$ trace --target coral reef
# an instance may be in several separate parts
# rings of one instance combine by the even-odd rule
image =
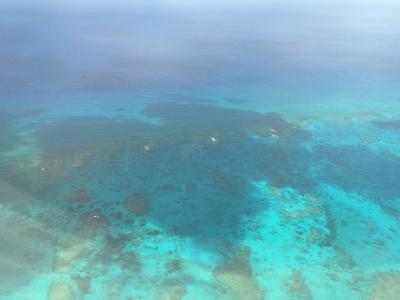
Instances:
[[[222,264],[215,267],[213,271],[213,275],[217,283],[222,290],[227,299],[244,300],[261,300],[265,299],[265,292],[258,284],[253,276],[251,267],[248,260],[250,253],[249,249],[237,249],[234,254],[230,257]]]
[[[175,300],[189,298],[233,300],[259,300],[267,298],[308,300],[313,299],[330,299],[326,294],[334,292],[342,298],[354,299],[364,293],[367,300],[398,299],[399,276],[397,271],[377,273],[370,281],[367,276],[381,267],[396,269],[398,260],[397,200],[399,193],[398,176],[399,158],[387,149],[381,153],[370,145],[357,146],[346,140],[346,146],[326,144],[314,139],[319,133],[305,123],[300,127],[290,123],[277,114],[228,109],[205,104],[153,103],[145,108],[143,117],[155,117],[158,125],[129,118],[81,117],[38,123],[33,128],[32,144],[36,151],[25,156],[0,157],[0,293],[14,299],[27,299],[20,295],[39,286],[50,286],[42,291],[51,300],[88,298],[129,299],[156,299]],[[4,149],[15,149],[12,140]],[[313,284],[315,279],[321,278],[321,284]],[[378,139],[372,135],[367,140]]]
[[[307,242],[310,244],[322,244],[322,243],[324,240],[324,236],[320,229],[317,227],[314,226],[310,227],[308,236],[307,237]]]
[[[312,207],[313,208],[308,208],[295,210],[291,211],[282,210],[281,212],[284,217],[291,218],[296,218],[313,217],[317,216],[321,214],[321,212],[320,208],[316,208]]]
[[[400,296],[400,271],[390,271],[388,272],[383,272],[375,274],[374,278],[375,280],[375,284],[371,291],[367,295],[364,300],[398,300]]]
[[[127,250],[120,252],[117,259],[116,260],[125,271],[130,270],[136,273],[140,272],[142,268],[142,263],[139,255],[135,252],[131,251],[125,251]]]
[[[175,258],[173,259],[167,263],[166,268],[167,272],[169,273],[173,273],[178,271],[182,269],[182,260],[179,258]]]
[[[87,276],[78,275],[74,275],[73,277],[72,275],[72,279],[76,284],[82,294],[87,294],[90,290],[91,286],[91,282],[92,280],[90,276],[86,275]]]
[[[90,196],[88,192],[87,191],[83,189],[79,189],[71,192],[67,195],[67,201],[72,204],[75,205],[80,205],[85,204],[90,200]]]
[[[240,195],[239,191],[235,185],[225,176],[219,172],[215,170],[214,170],[211,172],[210,173],[216,185],[220,188],[224,190],[234,196],[238,196]]]
[[[337,246],[334,247],[336,261],[339,266],[344,269],[351,269],[356,266],[356,262],[355,262],[353,257],[348,253],[345,248]]]
[[[192,182],[189,182],[184,185],[184,193],[192,193],[196,192],[197,188],[196,184]]]
[[[151,201],[148,195],[143,193],[133,193],[124,200],[124,205],[126,209],[138,215],[146,215],[150,213],[152,209],[151,205]]]
[[[52,283],[49,289],[47,299],[50,300],[73,300],[77,299],[75,294],[73,290],[69,284],[65,282],[58,281],[53,283]]]
[[[140,273],[142,266],[142,262],[139,254],[132,250],[125,247],[125,243],[129,240],[130,236],[122,235],[116,238],[114,238],[109,236],[106,240],[104,246],[96,254],[91,260],[90,264],[90,268],[99,267],[103,269],[108,267],[113,264],[117,265],[125,271],[127,272]]]
[[[92,252],[94,245],[90,240],[72,237],[66,241],[59,245],[59,250],[56,255],[53,264],[53,271],[59,273],[67,273],[73,270],[75,266],[80,260],[83,257],[87,254]]]
[[[186,293],[186,289],[184,285],[181,282],[177,281],[173,281],[169,280],[169,281],[164,282],[157,298],[161,300],[182,300]]]
[[[293,270],[291,275],[286,279],[284,281],[286,288],[290,294],[293,298],[293,299],[302,300],[309,300],[313,298],[312,295],[310,288],[307,285],[304,279],[303,275],[301,271],[296,269],[297,270]]]
[[[30,218],[24,216],[12,214],[8,216],[3,215],[1,219],[0,228],[0,294],[7,294],[29,283],[34,276],[47,273],[51,269],[52,249],[54,238],[51,232]]]
[[[104,215],[100,209],[96,209],[93,211],[85,213],[80,216],[80,223],[85,226],[92,229],[98,229],[102,228],[107,227],[111,224],[107,217]]]

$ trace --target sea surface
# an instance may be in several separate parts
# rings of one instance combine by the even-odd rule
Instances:
[[[120,300],[146,299],[157,300],[293,300],[327,299],[398,300],[400,296],[400,4],[395,1],[322,0],[246,1],[190,1],[168,0],[130,1],[3,0],[0,4],[0,299],[5,300]]]

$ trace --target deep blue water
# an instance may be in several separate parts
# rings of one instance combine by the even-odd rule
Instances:
[[[89,299],[221,299],[225,300],[292,299],[398,299],[400,292],[400,109],[400,4],[389,1],[251,1],[247,2],[153,1],[12,1],[4,0],[0,7],[0,300],[45,299],[56,300]]]

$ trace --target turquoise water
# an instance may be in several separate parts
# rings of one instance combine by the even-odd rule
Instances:
[[[399,4],[388,1],[358,1],[208,2],[152,1],[144,3],[119,0],[109,5],[104,1],[39,1],[34,4],[22,1],[5,1],[0,4],[0,264],[0,300],[65,299],[221,299],[225,300],[292,299],[400,299],[400,97]]]

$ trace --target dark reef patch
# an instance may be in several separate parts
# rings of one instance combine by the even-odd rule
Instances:
[[[129,210],[131,212],[137,215],[146,215],[150,213],[152,208],[151,205],[151,201],[149,195],[148,195],[144,193],[133,193],[124,200],[124,204],[125,208]]]
[[[71,205],[75,206],[79,206],[87,204],[90,200],[90,196],[88,192],[87,191],[83,189],[79,189],[71,192],[67,195],[67,200]]]
[[[257,214],[268,207],[268,203],[253,196],[252,181],[266,179],[273,185],[279,187],[291,186],[305,192],[313,191],[314,185],[308,174],[310,152],[302,145],[310,139],[308,132],[286,121],[278,114],[231,109],[196,103],[186,104],[170,102],[147,105],[143,113],[148,117],[158,118],[163,125],[156,125],[133,119],[118,120],[99,117],[75,117],[51,123],[38,123],[33,128],[45,171],[40,172],[40,168],[25,167],[14,170],[13,179],[10,183],[22,190],[40,195],[47,191],[52,192],[53,197],[61,197],[63,201],[46,203],[57,210],[71,207],[65,197],[76,204],[74,208],[85,212],[99,209],[100,214],[95,211],[84,218],[88,223],[96,225],[103,220],[107,223],[134,222],[138,216],[144,222],[148,221],[171,233],[193,237],[200,245],[215,247],[227,241],[234,242],[242,238],[242,221]],[[62,192],[63,184],[66,180],[73,188]],[[88,195],[84,189],[102,192]],[[130,194],[132,201],[124,202]],[[107,218],[103,215],[107,210]]]
[[[176,102],[183,103],[189,103],[187,104],[196,103],[210,103],[214,102],[214,100],[209,98],[203,97],[194,96],[186,95],[170,95],[169,94],[168,99],[171,99]]]
[[[332,147],[323,145],[314,148],[314,153],[317,160],[318,171],[318,178],[323,182],[335,185],[347,192],[353,192],[372,200],[378,204],[387,212],[398,217],[400,214],[400,207],[399,203],[400,193],[400,187],[399,183],[400,173],[400,159],[393,155],[388,155],[371,149],[365,146],[350,146]]]
[[[88,212],[80,216],[80,222],[83,227],[85,226],[89,227],[93,229],[98,229],[110,226],[110,222],[107,218],[101,211],[100,209],[95,209],[94,211]]]
[[[307,131],[293,125],[284,120],[280,115],[273,113],[268,113],[264,114],[247,110],[237,110],[201,104],[182,104],[170,102],[147,105],[143,113],[149,117],[157,117],[163,120],[167,125],[172,126],[185,133],[198,134],[224,134],[230,136],[240,136],[245,135],[247,129],[263,136],[271,135],[270,129],[279,132],[283,138],[290,138],[297,142],[304,141],[309,137]]]
[[[120,236],[115,238],[108,236],[106,238],[106,242],[103,248],[93,257],[89,263],[88,268],[88,272],[91,274],[95,274],[99,271],[103,272],[107,269],[112,265],[116,264],[120,266],[125,271],[135,273],[137,274],[141,272],[142,267],[142,263],[140,255],[136,252],[126,248],[126,244],[134,237],[130,236]]]
[[[291,299],[304,300],[309,300],[313,299],[313,297],[310,289],[307,285],[304,279],[303,275],[301,271],[296,269],[297,270],[293,270],[290,276],[284,280],[285,287],[293,298]]]
[[[127,147],[139,147],[143,150],[144,142],[150,142],[153,138],[159,142],[164,140],[163,136],[164,132],[158,126],[152,125],[139,121],[133,119],[121,121],[116,121],[112,119],[99,117],[73,117],[68,119],[48,124],[41,124],[36,126],[36,137],[39,147],[46,156],[53,157],[68,156],[68,154],[85,153],[96,153],[109,154],[118,151]]]
[[[256,300],[260,300],[265,299],[265,290],[263,290],[253,276],[253,272],[249,260],[251,252],[249,248],[245,248],[241,249],[230,249],[232,250],[226,258],[224,262],[214,268],[213,275],[218,287],[227,298],[227,299]]]
[[[386,121],[373,121],[372,124],[377,127],[382,129],[389,130],[400,130],[400,120],[393,120],[389,121],[385,120]]]
[[[263,114],[245,110],[235,110],[201,104],[180,104],[171,102],[148,105],[144,112],[146,116],[159,118],[169,131],[178,131],[181,138],[175,144],[175,148],[183,143],[190,144],[192,149],[189,157],[174,154],[170,156],[169,163],[173,161],[173,176],[183,185],[182,178],[193,178],[196,183],[197,194],[180,196],[164,196],[166,202],[171,197],[172,203],[163,209],[163,214],[177,217],[162,217],[156,218],[179,234],[191,235],[204,240],[210,239],[214,242],[240,238],[240,226],[243,217],[250,216],[267,207],[264,204],[251,197],[253,191],[249,181],[266,178],[274,185],[282,186],[293,185],[304,190],[313,188],[311,181],[307,176],[309,164],[305,161],[309,158],[307,151],[302,145],[310,138],[306,131],[287,122],[277,114]],[[249,137],[249,132],[267,140],[273,139],[272,134],[279,135],[279,142],[260,142]],[[276,172],[285,173],[285,178]],[[196,174],[190,174],[194,169]],[[216,137],[214,141],[209,137]]]
[[[226,102],[237,105],[247,103],[248,101],[248,100],[241,98],[229,98],[225,99]]]

